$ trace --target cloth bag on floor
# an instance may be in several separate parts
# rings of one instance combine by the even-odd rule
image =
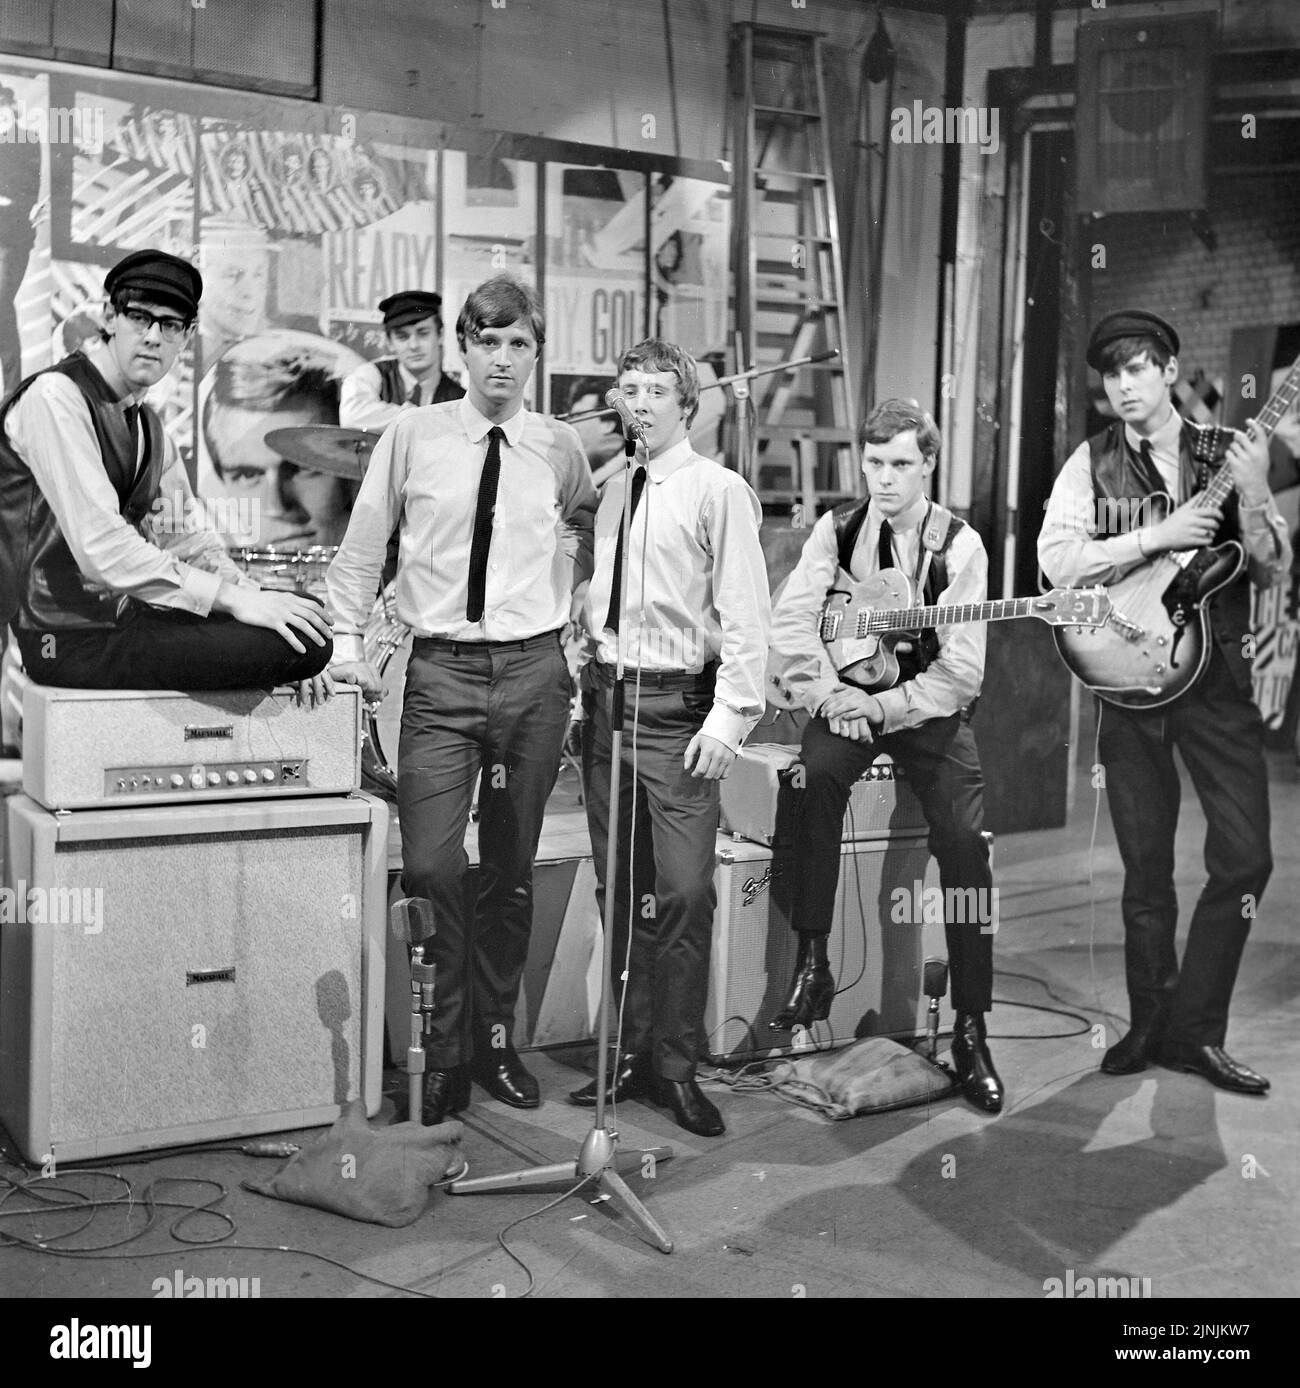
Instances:
[[[273,1198],[314,1206],[356,1220],[396,1227],[412,1224],[425,1209],[429,1187],[463,1166],[460,1145],[464,1124],[453,1120],[429,1127],[409,1121],[385,1127],[372,1127],[366,1119],[364,1101],[355,1098],[347,1105],[329,1132],[310,1146],[294,1154],[276,1174],[264,1181],[242,1181],[243,1188]]]
[[[924,1103],[944,1097],[956,1084],[951,1073],[889,1037],[871,1037],[855,1042],[844,1049],[777,1061],[767,1074],[769,1088],[789,1100],[814,1109],[835,1120]]]

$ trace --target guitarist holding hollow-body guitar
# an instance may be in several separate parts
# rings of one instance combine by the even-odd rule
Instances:
[[[894,687],[861,688],[837,668],[819,630],[828,593],[845,577],[858,584],[884,570],[900,570],[928,604],[982,605],[987,591],[987,554],[977,532],[927,499],[927,483],[936,465],[941,436],[932,418],[912,401],[893,399],[877,404],[861,428],[862,464],[869,497],[820,516],[773,609],[772,644],[790,694],[812,714],[801,743],[804,782],[789,872],[797,874],[791,896],[799,952],[788,1002],[770,1025],[780,1031],[827,1018],[835,987],[827,952],[839,873],[841,831],[852,787],[881,750],[891,754],[920,798],[944,890],[946,931],[955,1018],[952,1057],[962,1092],[976,1107],[994,1114],[1003,1107],[1004,1091],[986,1044],[985,1017],[992,1004],[992,937],[981,923],[990,920],[992,896],[988,850],[983,838],[983,776],[967,713],[982,686],[986,629],[980,620],[933,631],[893,648],[903,668]],[[984,908],[967,913],[972,899]]]
[[[1135,1074],[1152,1062],[1198,1074],[1223,1089],[1262,1096],[1269,1082],[1224,1050],[1229,1004],[1249,926],[1272,869],[1262,721],[1253,701],[1247,648],[1250,629],[1250,583],[1269,587],[1290,569],[1292,547],[1267,485],[1266,431],[1252,420],[1248,432],[1236,431],[1222,462],[1227,475],[1207,492],[1219,505],[1205,503],[1206,468],[1193,462],[1193,430],[1172,407],[1179,341],[1175,328],[1151,312],[1129,308],[1103,317],[1091,334],[1085,358],[1099,372],[1118,421],[1076,449],[1055,480],[1038,545],[1039,563],[1053,584],[1108,584],[1118,628],[1060,642],[1067,664],[1101,696],[1099,745],[1111,815],[1125,871],[1122,905],[1131,1029],[1106,1052],[1100,1067],[1107,1074]],[[1205,859],[1208,875],[1192,917],[1180,968],[1175,949],[1174,849],[1180,794],[1175,745],[1191,776],[1207,821]],[[1144,672],[1122,689],[1124,659]],[[1148,499],[1163,490],[1172,504],[1165,513]],[[1211,545],[1224,546],[1216,560],[1208,553],[1186,557]]]

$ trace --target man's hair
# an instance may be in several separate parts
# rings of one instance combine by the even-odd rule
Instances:
[[[1152,335],[1137,334],[1114,339],[1106,344],[1098,351],[1099,369],[1103,375],[1117,371],[1128,362],[1145,352],[1156,366],[1163,370],[1173,356],[1168,346]]]
[[[686,415],[686,424],[690,425],[698,413],[700,392],[698,374],[694,359],[679,346],[660,339],[650,338],[632,346],[623,353],[618,365],[618,375],[631,370],[675,373],[678,379],[677,398]]]
[[[483,329],[504,327],[520,320],[525,320],[540,349],[545,341],[545,317],[539,298],[532,288],[509,276],[501,275],[487,280],[469,293],[456,323],[457,340],[463,354],[469,340],[477,337]]]
[[[213,416],[219,407],[228,406],[269,413],[297,407],[311,407],[321,414],[323,423],[337,422],[340,383],[325,366],[289,354],[270,361],[243,361],[226,356],[219,360],[214,370],[212,387],[203,406],[201,425],[210,460],[219,477],[224,473]]]
[[[110,305],[116,314],[121,314],[127,311],[133,303],[137,305],[147,302],[160,304],[174,310],[187,327],[194,323],[196,315],[188,305],[160,290],[154,290],[144,293],[129,289],[117,289],[110,298]]]
[[[887,443],[899,434],[915,429],[918,449],[925,459],[937,459],[941,445],[941,434],[932,416],[914,400],[894,397],[880,402],[869,413],[860,430],[859,442],[861,446],[871,443]]]

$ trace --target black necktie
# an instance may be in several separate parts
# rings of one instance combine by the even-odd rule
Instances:
[[[408,397],[408,402],[415,406],[419,406],[422,402],[421,397],[421,386],[418,381],[411,391]]]
[[[623,533],[620,525],[612,577],[612,582],[609,606],[605,624],[605,628],[617,634],[620,626],[620,596],[624,553],[623,548]],[[647,472],[645,466],[638,466],[634,471],[632,484],[631,503],[631,517],[634,517],[646,483]]]
[[[489,444],[478,493],[470,558],[468,594],[466,613],[467,621],[476,622],[482,619],[484,609],[486,574],[500,470],[500,445],[505,433],[500,427],[493,426],[488,433]]]
[[[892,528],[890,522],[886,519],[882,519],[879,532],[878,551],[878,569],[883,570],[895,567],[892,546]]]
[[[1139,473],[1149,492],[1153,493],[1164,492],[1166,488],[1162,478],[1154,463],[1152,448],[1150,441],[1142,438],[1139,445]]]

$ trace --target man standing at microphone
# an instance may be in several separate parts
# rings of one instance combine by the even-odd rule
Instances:
[[[610,1101],[646,1097],[667,1106],[680,1127],[704,1137],[724,1133],[722,1117],[694,1082],[708,989],[720,781],[763,710],[770,602],[759,532],[762,508],[740,475],[694,452],[686,432],[698,409],[699,385],[694,361],[677,346],[651,338],[624,353],[612,401],[640,446],[630,480],[632,517],[626,555],[619,544],[627,469],[607,483],[597,515],[595,571],[583,610],[583,627],[590,659],[583,676],[583,755],[588,821],[602,912],[607,889],[615,892],[611,969],[616,985],[627,974],[623,1004],[626,1029],[609,1085]],[[628,735],[622,750],[616,882],[606,883],[614,682],[620,643],[624,654]],[[598,1100],[594,1081],[571,1094],[571,1102],[588,1108]],[[624,565],[627,575],[627,606],[620,611],[619,596]]]

